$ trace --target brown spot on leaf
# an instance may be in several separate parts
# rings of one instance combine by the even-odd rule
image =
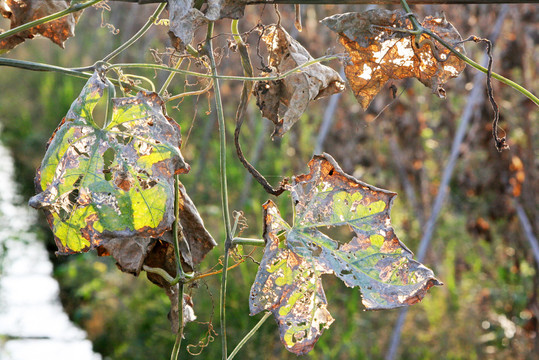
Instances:
[[[133,181],[129,173],[123,172],[115,172],[114,175],[114,182],[116,186],[126,192],[128,192],[132,186],[133,185]]]

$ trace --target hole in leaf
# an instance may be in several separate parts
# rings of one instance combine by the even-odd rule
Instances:
[[[327,227],[319,227],[318,230],[328,237],[336,241],[341,244],[347,243],[351,241],[355,237],[355,233],[350,226],[335,226]]]
[[[105,178],[108,182],[112,180],[111,167],[114,161],[116,153],[114,149],[110,147],[103,154],[104,167],[103,171]]]
[[[107,90],[106,91],[105,89],[103,98],[102,98],[98,100],[96,105],[91,114],[97,126],[102,129],[104,126],[106,114],[107,102],[106,94]]]

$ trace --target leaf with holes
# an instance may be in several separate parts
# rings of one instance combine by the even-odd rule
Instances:
[[[257,104],[262,113],[262,116],[272,121],[275,125],[273,137],[280,137],[290,129],[299,119],[307,107],[310,101],[344,91],[344,82],[336,71],[319,63],[314,63],[297,72],[290,75],[281,80],[259,81],[254,87],[254,93],[257,99]],[[269,67],[272,71],[271,75],[284,73],[308,62],[314,60],[307,50],[298,42],[289,35],[285,30],[278,26],[269,26],[263,31],[262,38],[268,47],[269,57]]]
[[[11,20],[11,28],[13,28],[69,8],[71,1],[67,0],[0,0],[0,14]],[[74,29],[78,19],[82,11],[68,14],[68,15],[53,21],[33,27],[1,40],[0,41],[0,53],[6,52],[28,39],[32,39],[36,35],[41,35],[46,37],[63,48],[66,40],[70,37],[74,36]]]
[[[437,44],[435,40],[424,34],[419,38],[419,47],[415,45],[415,38],[411,34],[394,30],[396,28],[412,30],[412,25],[407,16],[401,11],[393,11],[382,9],[375,9],[360,13],[348,13],[335,15],[324,19],[322,23],[339,34],[341,42],[346,49],[350,57],[350,61],[345,65],[345,73],[351,88],[361,106],[365,109],[389,79],[401,79],[414,77],[430,88],[441,97],[445,97],[445,90],[441,86],[451,78],[457,77],[465,68],[465,63],[454,55],[450,55],[450,51],[446,48]],[[432,31],[459,51],[464,53],[464,47],[457,43],[463,39],[456,29],[442,16],[433,17],[429,16],[424,19],[422,26]]]
[[[398,240],[390,223],[390,210],[395,194],[369,185],[344,173],[329,154],[313,157],[309,164],[311,173],[294,177],[290,190],[295,204],[295,219],[292,227],[282,219],[278,210],[272,202],[264,204],[264,237],[266,244],[264,255],[251,291],[250,302],[251,316],[263,310],[272,311],[280,327],[281,339],[287,349],[297,354],[304,354],[311,350],[324,329],[334,321],[326,308],[326,300],[320,279],[321,274],[334,274],[351,287],[360,286],[364,306],[369,310],[390,309],[413,304],[420,301],[431,287],[440,284],[431,270],[412,259],[412,253]],[[338,242],[322,232],[322,229],[344,227],[353,230],[353,238]]]
[[[157,237],[169,230],[174,219],[174,174],[186,173],[189,169],[180,152],[180,129],[178,124],[163,113],[164,104],[156,93],[139,92],[135,97],[113,99],[112,120],[102,128],[97,125],[92,116],[92,111],[102,96],[106,84],[95,73],[88,82],[49,142],[48,148],[36,178],[36,186],[39,193],[30,200],[30,205],[44,210],[54,234],[60,255],[84,251],[97,247],[113,239],[125,239],[135,237]]]

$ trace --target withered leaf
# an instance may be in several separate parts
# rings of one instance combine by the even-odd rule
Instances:
[[[310,173],[295,177],[290,188],[292,198],[295,204],[295,223],[291,226],[284,221],[274,204],[269,202],[264,205],[265,213],[264,237],[266,244],[264,255],[256,278],[251,290],[250,307],[252,315],[264,310],[272,311],[280,327],[282,341],[287,349],[297,354],[303,354],[311,350],[324,328],[329,327],[333,320],[326,308],[326,302],[320,279],[321,274],[333,273],[349,287],[361,287],[363,305],[369,310],[388,309],[414,304],[422,299],[430,287],[440,284],[431,270],[412,259],[412,253],[398,240],[390,223],[390,210],[395,194],[372,186],[345,174],[330,155],[324,154],[313,157],[309,164]],[[344,226],[354,232],[353,238],[336,241],[323,233],[322,229]]]
[[[208,0],[206,8],[202,11],[195,8],[195,0],[169,0],[169,11],[170,29],[169,34],[173,44],[177,49],[181,49],[192,42],[196,28],[208,21],[215,21],[221,18],[229,18],[238,19],[242,17],[245,4],[237,0]]]
[[[100,256],[112,256],[116,261],[117,266],[121,271],[137,275],[139,274],[145,259],[153,248],[156,240],[150,237],[134,236],[128,239],[122,238],[115,238],[109,239],[97,248],[98,254]]]
[[[3,17],[10,19],[11,23],[11,28],[13,28],[69,8],[71,0],[0,0],[0,12]],[[38,34],[47,37],[63,48],[66,40],[74,35],[75,26],[79,17],[81,12],[76,12],[63,17],[54,21],[40,25],[34,27],[16,34],[7,38],[0,40],[0,53],[6,52],[10,50],[27,39],[31,39]]]
[[[60,255],[88,250],[104,244],[110,239],[128,239],[132,237],[158,237],[171,228],[174,217],[174,175],[190,170],[180,152],[180,129],[178,124],[163,113],[163,103],[157,94],[140,92],[134,97],[113,99],[112,120],[103,129],[97,125],[92,116],[92,110],[103,95],[105,84],[95,72],[52,137],[36,179],[38,194],[30,200],[30,205],[44,210],[54,234]]]
[[[405,13],[401,11],[393,11],[382,9],[375,9],[360,13],[348,13],[335,15],[324,19],[322,23],[339,34],[341,42],[350,56],[350,60],[345,67],[345,73],[351,88],[361,106],[366,108],[388,80],[415,77],[441,97],[445,97],[445,90],[441,86],[451,78],[456,77],[465,69],[465,63],[450,53],[448,49],[440,45],[435,45],[436,41],[423,34],[419,41],[420,47],[416,47],[414,35],[397,31],[391,28],[412,29],[412,25]],[[464,47],[457,43],[463,39],[456,29],[442,16],[433,17],[429,16],[424,19],[422,26],[432,31],[454,47],[459,51],[464,53]]]
[[[268,200],[264,205],[264,237],[266,244],[263,258],[255,281],[251,289],[250,302],[250,313],[254,315],[265,310],[271,310],[279,326],[281,340],[288,350],[298,355],[308,353],[314,346],[324,329],[328,328],[334,320],[327,309],[327,300],[322,286],[320,274],[330,272],[313,260],[298,255],[288,248],[286,238],[280,234],[291,230],[290,226],[282,220],[278,209],[272,201]]]
[[[179,193],[180,197],[179,206],[179,217],[183,235],[185,239],[184,246],[187,248],[183,249],[180,243],[180,251],[185,262],[193,268],[200,263],[208,252],[214,248],[217,244],[211,235],[206,229],[203,221],[193,202],[188,195],[183,185],[180,181],[179,186]]]
[[[257,99],[257,104],[264,117],[272,121],[275,125],[273,136],[281,137],[285,133],[297,122],[307,107],[310,101],[344,91],[344,81],[335,70],[319,63],[315,63],[302,69],[300,72],[292,74],[281,80],[259,81],[254,87],[254,93]],[[289,35],[285,30],[278,26],[273,25],[266,28],[262,37],[267,46],[269,54],[269,66],[272,70],[271,75],[280,74],[293,69],[314,59],[303,46]]]

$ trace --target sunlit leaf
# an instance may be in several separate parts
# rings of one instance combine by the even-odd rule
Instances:
[[[363,305],[370,310],[395,308],[413,304],[421,300],[432,286],[440,284],[431,270],[412,259],[412,253],[398,240],[390,223],[390,211],[392,202],[396,194],[371,186],[344,173],[330,155],[313,156],[309,165],[311,173],[295,177],[290,188],[292,198],[295,204],[295,223],[291,226],[283,220],[274,204],[269,202],[264,205],[265,213],[264,237],[266,244],[264,255],[256,278],[251,290],[250,307],[252,315],[264,310],[272,311],[280,327],[282,341],[287,349],[297,354],[303,354],[311,350],[324,328],[328,328],[333,319],[326,308],[326,300],[319,275],[333,273],[349,287],[361,287]],[[353,231],[353,239],[334,239],[323,233],[324,229],[343,226]]]
[[[275,125],[273,136],[280,137],[289,130],[305,111],[310,101],[344,91],[344,82],[337,72],[329,67],[318,63],[303,68],[300,72],[292,74],[281,80],[273,81],[259,81],[254,88],[254,93],[257,99],[257,104],[262,112],[262,116],[272,121]],[[262,38],[268,47],[270,75],[282,74],[314,59],[305,48],[288,34],[285,30],[278,26],[268,26],[264,31]]]
[[[264,255],[254,284],[251,289],[250,304],[251,316],[265,310],[270,310],[274,315],[280,328],[281,340],[288,350],[297,354],[305,354],[311,350],[322,333],[334,320],[326,308],[328,303],[321,283],[320,274],[329,272],[314,259],[305,258],[296,254],[287,247],[287,242],[282,234],[291,230],[289,225],[282,219],[276,205],[271,201],[264,203],[264,236],[266,243]]]
[[[412,29],[412,24],[406,15],[401,11],[393,11],[382,9],[375,9],[360,13],[348,13],[335,15],[324,19],[322,23],[339,34],[341,42],[350,56],[350,60],[345,67],[345,73],[351,88],[362,107],[366,108],[388,80],[414,77],[430,88],[441,97],[445,97],[445,92],[442,85],[450,79],[459,75],[465,67],[465,63],[454,55],[450,55],[450,51],[423,34],[419,41],[420,47],[416,47],[414,43],[415,39],[412,34],[391,30],[395,28],[406,29]],[[464,52],[464,47],[457,43],[462,40],[457,30],[443,17],[433,17],[429,16],[423,21],[422,26],[434,32],[460,52]]]
[[[117,261],[117,265],[122,271],[138,275],[143,265],[160,268],[170,273],[171,278],[176,276],[176,261],[173,249],[173,233],[171,229],[157,238],[153,237],[134,236],[127,238],[114,238],[102,243],[97,249],[100,256],[112,256]],[[204,226],[204,223],[194,204],[188,195],[181,181],[178,186],[179,196],[179,215],[180,225],[179,236],[185,241],[180,241],[180,254],[185,268],[193,269],[204,259],[205,255],[217,245],[214,239]],[[159,276],[154,276],[160,280],[157,280],[149,274],[150,280],[162,287],[166,288],[170,285]],[[158,241],[165,247],[165,251],[159,250]]]
[[[12,28],[22,25],[31,21],[39,19],[52,14],[69,8],[71,1],[67,0],[0,0],[0,13],[6,18],[10,19]],[[63,48],[66,40],[70,37],[74,36],[74,29],[79,16],[81,12],[76,12],[50,22],[26,30],[4,39],[0,40],[0,53],[8,51],[27,39],[31,39],[38,34],[47,37]]]
[[[134,97],[114,99],[112,121],[103,128],[98,127],[92,116],[92,111],[102,96],[106,84],[95,73],[88,82],[51,139],[36,180],[39,193],[30,200],[30,205],[44,210],[54,234],[60,254],[84,251],[105,244],[107,240],[140,237],[157,237],[169,230],[174,219],[173,209],[174,199],[174,174],[185,172],[189,169],[180,152],[180,126],[163,113],[163,103],[157,94],[141,92]]]

